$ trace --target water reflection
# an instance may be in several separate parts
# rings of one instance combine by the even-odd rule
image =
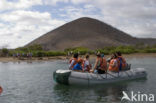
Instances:
[[[74,100],[74,103],[85,103],[83,102],[87,103],[94,102],[92,103],[97,102],[102,103],[106,102],[106,103],[111,101],[114,102],[120,102],[122,95],[122,91],[127,91],[127,84],[125,83],[121,85],[119,84],[102,85],[92,86],[87,87],[85,86],[72,86],[62,85],[58,84],[54,86],[54,94],[55,92],[57,99],[56,97],[57,101],[67,103],[72,103]]]

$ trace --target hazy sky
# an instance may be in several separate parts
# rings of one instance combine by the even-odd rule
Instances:
[[[84,16],[95,18],[107,23],[134,36],[139,37],[147,37],[156,38],[156,0],[0,0],[0,48],[4,47],[13,48],[25,45],[36,38],[53,29],[65,23]]]

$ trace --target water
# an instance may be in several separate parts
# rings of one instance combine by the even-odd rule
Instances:
[[[84,86],[73,87],[73,86],[60,85],[56,84],[53,80],[53,72],[57,69],[64,69],[68,68],[67,61],[60,60],[51,62],[39,62],[25,63],[27,62],[15,63],[11,62],[7,63],[0,63],[0,84],[3,88],[4,89],[3,93],[0,97],[0,103],[120,103],[122,95],[122,91],[128,91],[126,92],[135,91],[139,91],[142,93],[149,93],[156,94],[156,62],[156,58],[130,58],[132,59],[128,59],[128,62],[132,64],[132,68],[142,67],[147,69],[148,75],[147,79],[138,80],[118,83],[98,86],[92,86],[88,87]]]

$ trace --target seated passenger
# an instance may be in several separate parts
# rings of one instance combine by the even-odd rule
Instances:
[[[81,59],[79,59],[78,62],[74,67],[73,69],[72,67],[72,70],[77,71],[82,71],[82,64],[83,60]]]
[[[102,61],[101,68],[106,71],[104,72],[107,72],[107,61],[104,56],[104,54],[101,54],[102,59],[101,63]]]
[[[122,57],[121,52],[117,52],[116,55],[117,53],[119,63],[118,66],[119,64],[119,69],[120,71],[125,69],[126,65],[126,60]]]
[[[118,59],[117,55],[114,53],[112,58],[109,64],[109,69],[108,67],[109,71],[115,72],[119,72]]]
[[[83,62],[82,67],[83,67],[83,71],[85,71],[89,72],[90,71],[92,67],[89,60],[89,55],[86,55],[86,57]]]
[[[102,58],[100,53],[98,53],[97,56],[93,70],[90,71],[93,72],[96,70],[97,70],[98,74],[104,74],[106,71],[107,67],[107,63],[105,58]]]
[[[75,53],[73,57],[69,62],[70,63],[69,68],[71,71],[73,67],[77,64],[78,60],[78,53]]]

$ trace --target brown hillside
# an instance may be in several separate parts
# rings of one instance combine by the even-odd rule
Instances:
[[[127,45],[134,45],[134,44],[146,41],[146,43],[151,44],[156,43],[156,41],[154,38],[151,43],[151,39],[141,39],[135,38],[109,25],[98,20],[86,17],[85,17],[78,19],[68,23],[56,29],[49,32],[33,41],[27,45],[25,46],[29,46],[35,44],[41,44],[45,50],[63,50],[67,48],[78,47],[86,47],[92,49],[103,48],[104,46],[108,46]]]

